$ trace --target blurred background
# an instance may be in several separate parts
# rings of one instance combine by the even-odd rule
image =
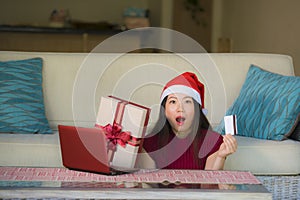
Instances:
[[[47,51],[88,52],[106,38],[125,30],[134,28],[151,26],[169,28],[183,33],[191,37],[204,47],[207,52],[255,52],[287,54],[293,57],[296,75],[300,76],[300,49],[298,45],[300,41],[300,26],[298,22],[300,18],[300,0],[294,0],[0,0],[0,50]]]

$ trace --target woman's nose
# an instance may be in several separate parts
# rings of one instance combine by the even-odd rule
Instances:
[[[177,111],[179,112],[183,112],[184,110],[183,104],[180,102],[178,102],[177,107]]]

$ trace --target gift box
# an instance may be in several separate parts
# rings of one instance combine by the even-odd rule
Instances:
[[[131,102],[112,96],[102,97],[100,103],[95,126],[104,130],[104,134],[106,134],[107,138],[107,142],[108,156],[110,160],[110,164],[113,166],[130,168],[134,168],[136,162],[137,154],[141,151],[143,139],[149,119],[150,109],[141,105]]]

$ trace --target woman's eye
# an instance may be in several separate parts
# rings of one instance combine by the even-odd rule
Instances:
[[[174,100],[170,100],[169,103],[171,104],[175,104],[177,102]]]
[[[192,100],[188,99],[189,100],[185,100],[185,103],[192,103]]]

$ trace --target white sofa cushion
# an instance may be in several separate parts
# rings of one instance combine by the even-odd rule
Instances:
[[[300,144],[298,141],[290,140],[278,141],[264,140],[253,138],[238,136],[236,136],[239,145],[237,152],[227,158],[225,165],[225,170],[233,170],[250,171],[255,174],[260,175],[271,175],[300,174]],[[56,132],[51,135],[5,134],[0,134],[0,159],[1,157],[0,166],[13,166],[52,167],[62,167],[62,162],[59,141],[59,134]]]
[[[58,133],[57,131],[53,134],[10,134],[0,133],[0,166],[20,166],[43,167],[62,167],[62,162],[59,141]]]
[[[240,136],[236,136],[238,143],[238,147],[237,152],[227,158],[225,165],[225,169],[236,170],[241,170],[250,171],[255,174],[262,175],[271,175],[300,174],[300,143],[297,141],[288,139],[288,140],[279,141],[265,140],[259,139]]]

